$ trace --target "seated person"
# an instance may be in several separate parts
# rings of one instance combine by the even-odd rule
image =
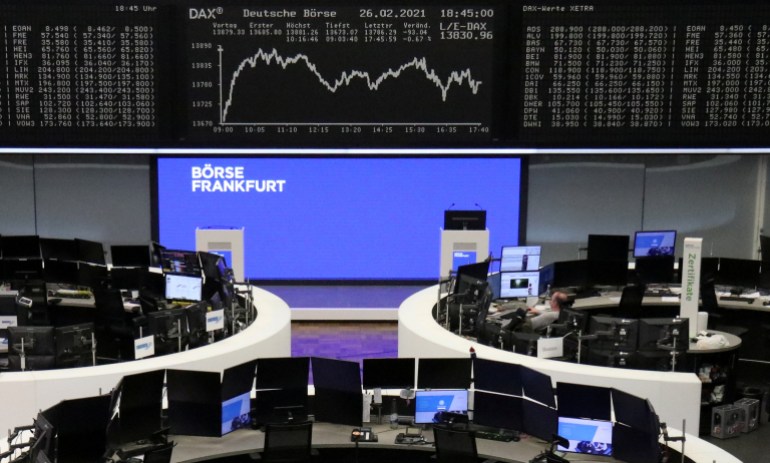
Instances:
[[[556,290],[552,295],[549,304],[549,308],[545,310],[540,310],[533,308],[528,309],[529,318],[527,320],[530,325],[533,332],[539,332],[544,330],[550,325],[558,321],[560,309],[569,305],[569,298],[567,294]]]

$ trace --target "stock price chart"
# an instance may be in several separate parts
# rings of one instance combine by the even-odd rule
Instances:
[[[495,77],[499,72],[499,61],[496,57],[497,24],[505,23],[505,13],[492,3],[476,2],[471,6],[442,6],[413,2],[398,4],[383,2],[356,5],[312,2],[304,6],[254,3],[239,6],[191,5],[187,12],[189,122],[186,139],[196,143],[361,146],[488,144],[493,138],[493,119],[498,103]]]
[[[132,140],[139,136],[152,141],[159,137],[158,82],[160,73],[157,67],[159,25],[158,6],[120,3],[82,4],[46,4],[30,3],[0,5],[0,122],[0,132],[8,144],[27,143],[43,143],[47,145],[109,143]]]

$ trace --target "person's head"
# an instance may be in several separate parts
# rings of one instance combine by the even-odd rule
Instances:
[[[552,295],[550,301],[550,306],[552,310],[559,310],[567,305],[569,301],[569,297],[566,293],[559,291],[555,291]]]

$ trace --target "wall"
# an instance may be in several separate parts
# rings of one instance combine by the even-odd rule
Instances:
[[[764,198],[770,192],[767,180],[767,156],[687,154],[635,155],[624,154],[610,155],[556,155],[538,154],[530,157],[527,243],[543,245],[543,263],[578,258],[589,233],[628,234],[640,229],[673,228],[679,231],[679,250],[684,236],[704,237],[704,254],[756,259],[760,229],[770,230],[770,214],[765,214]],[[24,155],[0,155],[0,234],[38,234],[45,237],[84,238],[111,244],[144,243],[151,239],[150,157],[143,155]]]
[[[147,243],[151,238],[150,157],[141,155],[113,155],[77,156],[52,154],[48,155],[0,155],[0,218],[0,234],[37,234],[44,237],[89,239],[107,244],[124,244]]]
[[[588,234],[627,234],[632,237],[636,230],[674,229],[678,231],[677,249],[680,256],[684,236],[702,237],[704,241],[704,254],[740,258],[757,258],[758,234],[765,220],[764,205],[766,175],[766,158],[762,156],[732,155],[572,155],[531,157],[530,168],[527,243],[543,245],[542,263],[585,257],[584,249]]]

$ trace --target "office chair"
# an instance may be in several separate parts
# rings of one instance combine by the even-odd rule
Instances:
[[[301,463],[310,461],[312,453],[311,447],[312,437],[312,422],[307,421],[298,423],[270,423],[266,425],[264,449],[261,455],[263,461],[267,463]]]
[[[434,438],[434,442],[436,450],[436,463],[477,463],[478,457],[476,443],[474,434],[469,431],[453,430],[447,427],[433,426]]]
[[[96,309],[97,343],[99,355],[109,358],[117,358],[123,360],[133,360],[134,341],[136,328],[135,321],[136,315],[128,312],[124,309],[122,296],[119,290],[110,288],[94,288],[93,292]]]
[[[175,444],[173,442],[169,442],[164,444],[145,453],[143,461],[145,463],[170,463],[172,454],[173,448]]]
[[[642,303],[646,287],[642,284],[625,286],[622,292],[617,313],[617,317],[636,319],[641,318],[642,314]]]

